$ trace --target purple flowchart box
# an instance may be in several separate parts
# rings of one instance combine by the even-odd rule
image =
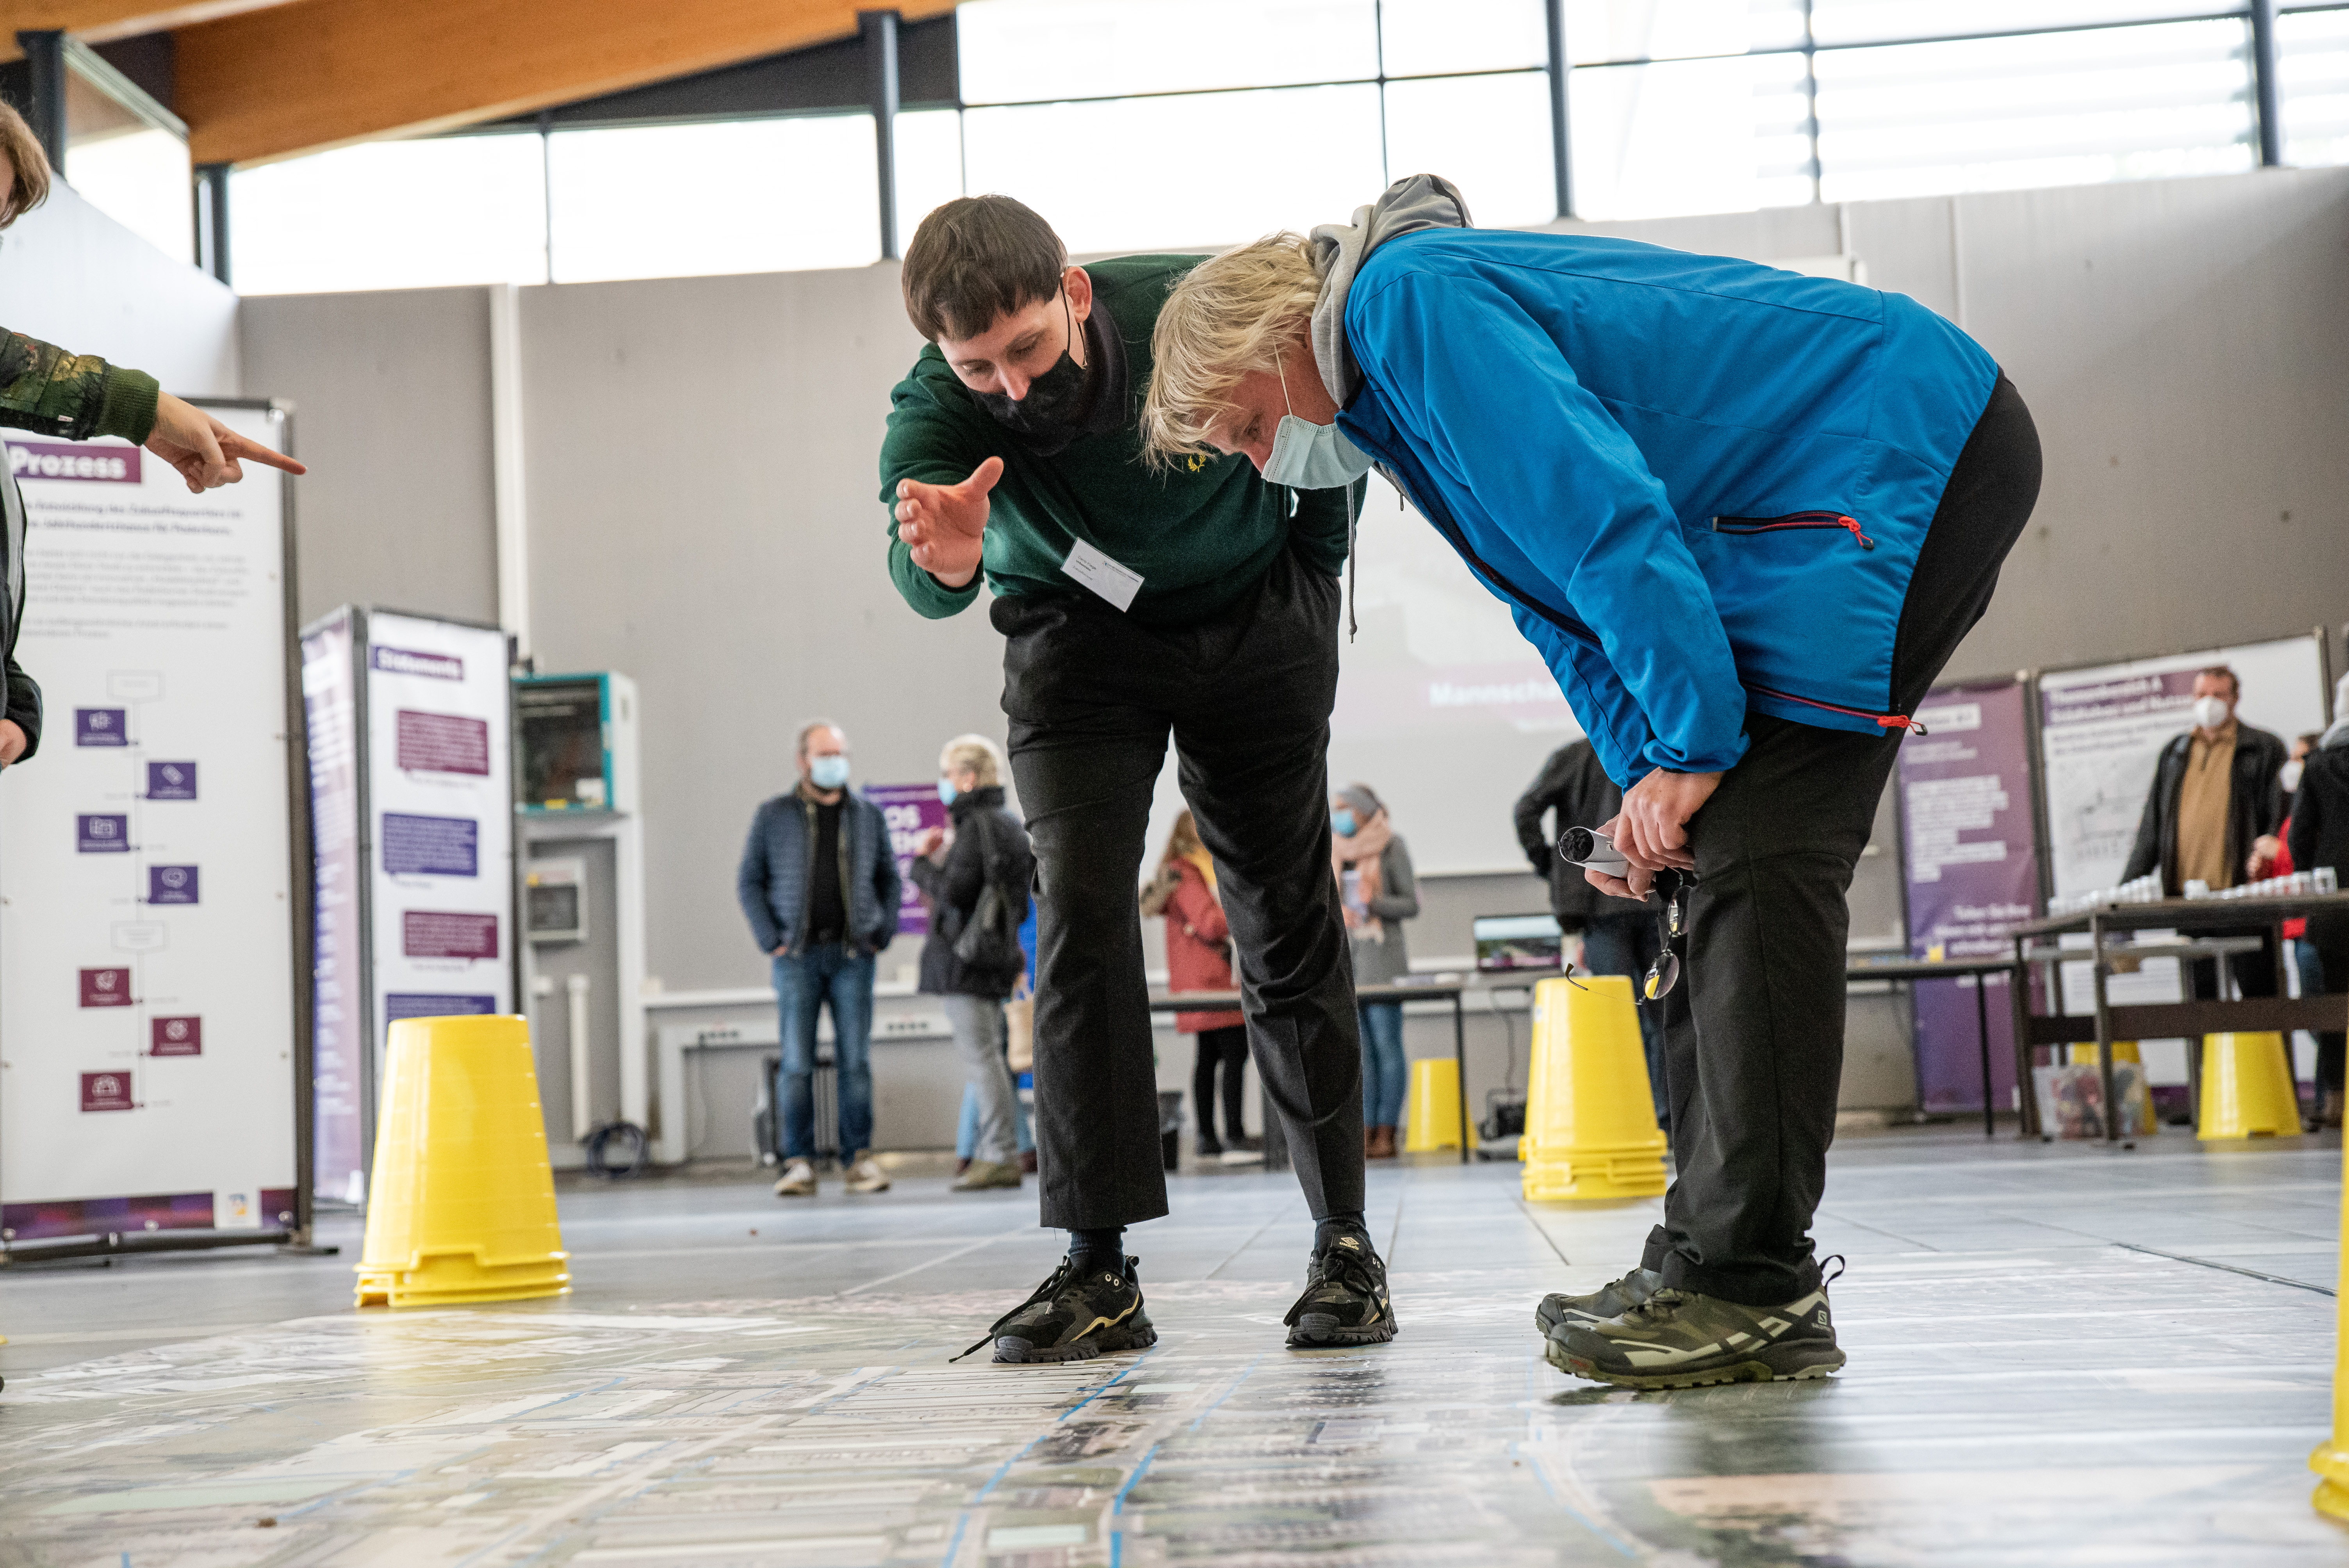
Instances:
[[[126,1006],[132,1004],[131,971],[127,967],[83,968],[78,971],[80,1006],[85,1007]]]
[[[152,1057],[197,1057],[202,1054],[202,1032],[201,1016],[158,1016],[150,1019],[150,1043],[149,1054]]]
[[[77,849],[79,853],[126,853],[129,850],[127,815],[109,814],[77,814]]]
[[[75,744],[78,746],[123,747],[129,744],[127,730],[127,708],[76,708]]]
[[[199,903],[199,869],[192,865],[159,865],[149,868],[149,892],[147,903],[152,905],[192,905]]]
[[[136,1109],[131,1094],[131,1077],[128,1072],[109,1071],[79,1074],[80,1111],[86,1112],[126,1110]]]
[[[6,443],[10,472],[21,480],[55,480],[140,484],[142,477],[142,452],[135,446],[78,442],[23,441],[12,439]]]
[[[394,875],[409,874],[477,876],[479,825],[474,820],[385,812],[382,819],[381,840],[385,873]]]
[[[195,800],[197,797],[197,765],[194,761],[148,762],[146,798],[151,800]]]
[[[386,1024],[411,1018],[488,1015],[495,1011],[496,998],[491,995],[388,993],[384,999],[384,1015]]]
[[[495,914],[450,912],[407,911],[402,913],[403,955],[412,958],[496,959],[500,951],[498,918]]]

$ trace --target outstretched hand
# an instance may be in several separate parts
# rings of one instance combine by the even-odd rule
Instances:
[[[240,435],[222,423],[176,397],[165,394],[159,396],[156,422],[144,445],[178,469],[192,494],[243,480],[242,461],[248,459],[298,475],[306,472],[305,465]]]
[[[913,562],[949,588],[964,588],[977,574],[982,562],[984,531],[991,506],[988,496],[1005,470],[1001,458],[988,457],[964,481],[947,486],[909,480],[899,480],[895,509],[899,539],[907,545]]]

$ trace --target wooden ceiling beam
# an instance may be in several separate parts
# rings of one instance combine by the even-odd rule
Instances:
[[[186,27],[176,32],[176,108],[191,128],[191,152],[198,162],[254,163],[385,136],[425,133],[510,116],[854,35],[858,0],[301,0],[293,4]],[[897,7],[908,21],[947,13],[955,0],[902,0]]]
[[[285,3],[288,0],[187,0],[183,3],[159,4],[159,0],[0,0],[0,63],[22,57],[15,37],[19,31],[63,30],[88,43],[103,43],[135,35],[185,26]]]

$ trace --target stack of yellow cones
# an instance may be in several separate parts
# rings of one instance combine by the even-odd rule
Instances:
[[[1656,1121],[1630,979],[1620,975],[1544,979],[1535,990],[1526,1135],[1521,1143],[1524,1195],[1527,1201],[1594,1201],[1660,1195],[1666,1190],[1665,1139]]]
[[[2282,1035],[2276,1032],[2217,1033],[2204,1037],[2198,1138],[2207,1140],[2298,1135],[2302,1130],[2300,1105]]]
[[[560,1295],[569,1289],[527,1023],[520,1016],[483,1016],[404,1020],[391,1025],[357,1298],[358,1306],[440,1305]]]
[[[1418,1152],[1461,1148],[1461,1100],[1457,1061],[1449,1058],[1421,1058],[1412,1061],[1403,1152]]]

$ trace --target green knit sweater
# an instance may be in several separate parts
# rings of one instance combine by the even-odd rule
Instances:
[[[1144,624],[1178,627],[1212,618],[1250,591],[1292,539],[1305,562],[1333,577],[1342,570],[1347,548],[1347,501],[1344,490],[1297,491],[1266,484],[1244,457],[1191,459],[1166,472],[1142,462],[1138,416],[1151,368],[1150,338],[1159,309],[1173,284],[1203,257],[1133,256],[1087,265],[1097,310],[1107,310],[1126,354],[1128,418],[1114,431],[1080,438],[1051,458],[1036,457],[973,400],[933,344],[895,388],[880,460],[881,500],[893,505],[899,480],[959,483],[989,455],[1002,458],[1006,472],[994,489],[983,551],[983,574],[997,595],[1085,595],[1088,592],[1061,570],[1075,542],[1083,540],[1143,576],[1128,614]],[[935,619],[955,614],[978,597],[978,581],[951,590],[915,563],[890,522],[889,569],[901,593],[918,613]]]

